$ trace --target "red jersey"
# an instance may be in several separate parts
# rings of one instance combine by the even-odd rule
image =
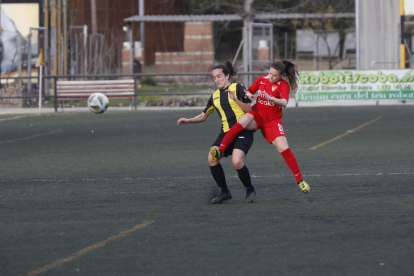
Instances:
[[[255,82],[249,87],[248,91],[253,94],[259,92],[256,102],[252,107],[253,111],[257,112],[261,116],[263,120],[270,121],[276,119],[281,119],[283,115],[281,106],[279,106],[268,100],[261,94],[261,91],[266,91],[267,94],[278,99],[284,99],[289,100],[289,96],[290,88],[288,82],[282,79],[276,83],[270,83],[268,74],[258,77]]]

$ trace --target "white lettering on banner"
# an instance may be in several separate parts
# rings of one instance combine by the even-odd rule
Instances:
[[[351,70],[333,71],[302,71],[299,78],[299,84],[296,97],[298,101],[354,100],[414,100],[414,75],[411,69],[398,69],[394,70]]]
[[[371,86],[361,86],[351,85],[351,90],[371,90],[374,88]],[[340,90],[345,90],[346,92],[346,87]],[[387,88],[385,89],[390,89],[391,87]]]

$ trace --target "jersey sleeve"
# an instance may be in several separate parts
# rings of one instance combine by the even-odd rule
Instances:
[[[257,78],[254,82],[248,89],[248,90],[251,94],[255,94],[259,89],[259,87],[262,77],[258,77],[260,78]]]
[[[207,103],[207,105],[203,112],[206,114],[212,114],[215,110],[215,108],[213,104],[213,97],[211,96]]]
[[[251,101],[246,95],[244,91],[246,89],[244,85],[240,83],[237,83],[236,92],[237,98],[244,103],[251,103]]]
[[[288,102],[289,100],[290,87],[287,81],[282,81],[280,89],[281,89],[281,91],[280,98],[282,99],[286,99]]]

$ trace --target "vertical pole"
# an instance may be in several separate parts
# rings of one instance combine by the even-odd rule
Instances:
[[[55,1],[54,13],[55,15],[54,22],[55,26],[54,31],[54,43],[55,47],[54,60],[54,64],[53,68],[56,75],[59,75],[60,55],[60,26],[59,22],[60,16],[59,6],[57,1]]]
[[[146,23],[142,22],[140,24],[140,34],[141,46],[143,53],[145,55],[145,51],[144,52],[145,46],[145,24]],[[144,0],[139,0],[139,16],[143,16],[145,15],[144,4]],[[145,63],[145,57],[146,56],[143,56],[143,60]]]
[[[45,37],[44,54],[44,76],[45,76],[49,75],[50,63],[50,54],[49,56],[50,50],[50,29],[51,31],[50,22],[50,2],[49,0],[45,0],[44,7],[44,17]],[[48,91],[48,82],[49,80],[45,78],[45,91]]]
[[[97,15],[96,4],[96,0],[91,0],[91,10],[92,30],[92,36],[90,37],[89,44],[90,42],[89,49],[90,53],[89,54],[89,61],[91,64],[91,72],[94,73],[97,66],[93,57],[93,53],[92,48],[93,50],[93,44],[95,40],[96,42],[97,28]]]
[[[249,60],[249,72],[252,72],[253,70],[253,54],[252,50],[253,34],[253,26],[252,22],[250,22],[249,27],[249,44],[248,42],[249,48],[248,46],[249,50],[248,58]],[[253,75],[249,74],[248,81],[249,84],[248,85],[252,84],[252,76]]]
[[[21,36],[19,35],[17,35],[17,46],[18,62],[17,66],[18,72],[18,76],[21,76],[22,74],[22,61],[21,44]],[[19,88],[23,87],[22,86],[22,80],[20,79],[19,78],[18,83]],[[22,106],[21,103],[21,98],[20,101],[20,106]]]
[[[361,29],[360,22],[360,0],[356,0],[355,2],[356,20],[356,69],[359,70],[360,70],[360,27]]]
[[[80,70],[79,69],[81,63],[79,59],[79,49],[78,40],[78,36],[79,35],[75,34],[75,60],[74,64],[75,64],[73,68],[73,74],[79,74]]]
[[[68,0],[62,0],[63,2],[63,17],[62,15],[63,21],[63,37],[64,41],[63,46],[63,64],[64,68],[62,73],[65,75],[69,74],[68,73],[68,40],[69,42],[68,35],[68,25],[67,27],[68,19],[68,7],[67,9]],[[72,45],[69,46],[72,47]]]
[[[316,60],[316,67],[318,71],[319,69],[319,36],[320,36],[319,32],[315,33],[317,34],[316,45],[316,57],[315,62]]]
[[[92,29],[92,34],[94,37],[97,33],[97,15],[96,4],[96,0],[91,0],[91,11]]]
[[[32,65],[31,63],[32,55],[31,51],[32,52],[31,42],[32,36],[31,30],[29,31],[28,40],[28,58],[27,71],[28,75],[27,88],[27,92],[26,96],[30,96],[31,92],[31,75]],[[27,97],[26,100],[27,102]]]
[[[254,0],[245,0],[244,5],[244,11],[245,15],[243,19],[243,38],[244,42],[243,49],[243,59],[244,71],[246,72],[250,72],[252,68],[249,68],[249,56],[251,53],[251,48],[250,33],[252,30],[250,29],[251,25],[252,17],[252,7]],[[249,83],[249,79],[250,74],[245,77],[245,85],[249,86],[252,83]]]
[[[43,31],[44,33],[44,47],[43,45],[44,50],[44,54],[42,62],[43,64],[42,70],[44,67],[43,75],[46,76],[48,75],[49,54],[48,45],[48,31],[45,27]],[[44,86],[45,94],[47,94],[48,96],[49,90],[49,85],[47,81],[47,79],[45,79]]]
[[[243,42],[244,40],[243,47],[243,64],[244,70],[247,74],[249,71],[249,64],[248,60],[249,50],[249,43],[248,28],[249,27],[245,26],[243,28]],[[248,88],[250,84],[248,80],[248,75],[246,75],[244,79],[244,83]]]
[[[404,33],[405,35],[404,24],[405,19],[404,14],[404,0],[400,0],[400,25],[401,29],[400,34],[401,39],[400,46],[400,65],[401,69],[404,69],[405,67],[405,52]]]
[[[387,38],[387,35],[385,29],[385,20],[381,20],[380,28],[381,32],[381,36],[380,40],[385,42]],[[381,18],[385,18],[385,17],[386,11],[385,13],[386,8],[384,8],[384,2],[386,2],[386,0],[380,0],[379,2],[378,0],[380,7],[380,13],[378,16]],[[384,58],[386,56],[387,52],[387,50],[385,46],[385,43],[381,43],[381,54]],[[384,64],[381,69],[385,69],[389,66],[385,64]],[[397,66],[398,68],[398,63]]]
[[[84,69],[83,74],[88,74],[88,67],[87,48],[87,44],[88,30],[87,25],[84,25],[83,28],[83,47],[84,63],[83,65]]]
[[[54,84],[54,98],[55,112],[57,112],[58,107],[57,92],[57,78],[55,77],[53,78]]]
[[[130,22],[128,25],[128,30],[130,45],[129,64],[130,62],[130,73],[133,74],[133,40],[132,25]]]
[[[88,48],[89,46],[88,60],[90,64],[91,68],[90,66],[92,72],[93,72],[94,62],[93,64],[92,53],[93,40],[94,36],[92,34],[89,38],[89,44]]]
[[[270,53],[269,58],[270,56],[270,61],[269,68],[270,66],[270,65],[273,61],[273,25],[271,25],[270,28],[270,35],[269,33],[270,39]]]
[[[138,97],[137,90],[137,78],[134,74],[133,78],[134,80],[134,105],[136,111],[137,109],[137,95]]]
[[[41,113],[41,109],[42,95],[42,86],[43,82],[42,75],[43,67],[42,63],[39,67],[39,113]]]

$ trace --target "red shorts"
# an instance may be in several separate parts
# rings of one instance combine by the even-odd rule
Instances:
[[[282,121],[281,119],[277,119],[269,121],[263,120],[263,119],[257,112],[253,111],[252,111],[248,113],[252,115],[253,115],[256,123],[257,124],[257,128],[261,130],[263,136],[268,143],[272,143],[277,137],[282,136],[286,136],[284,131],[283,128]]]

